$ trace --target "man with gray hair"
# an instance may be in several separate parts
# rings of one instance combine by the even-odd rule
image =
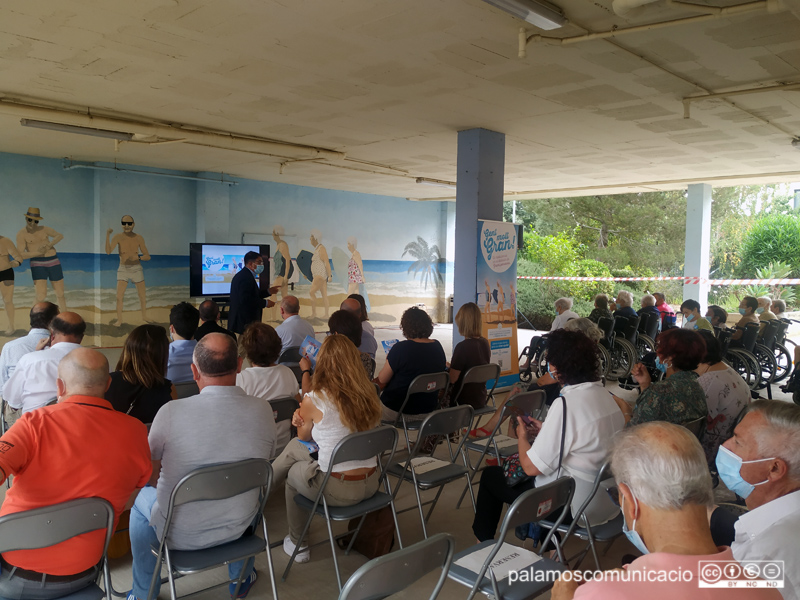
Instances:
[[[105,357],[94,349],[79,348],[70,352],[60,361],[57,371],[57,404],[25,413],[0,439],[0,483],[13,474],[14,480],[0,509],[0,516],[51,506],[79,498],[100,497],[112,504],[116,518],[132,505],[135,495],[149,480],[152,468],[146,428],[140,421],[114,409],[103,397],[110,384],[109,366]],[[96,580],[105,534],[105,529],[83,534],[50,548],[3,553],[0,575],[0,598],[35,598],[42,600],[67,596],[84,588]]]
[[[730,544],[736,560],[772,560],[783,561],[785,568],[785,582],[782,594],[785,599],[796,599],[800,597],[800,556],[797,551],[797,541],[800,537],[800,407],[789,402],[774,400],[758,400],[749,405],[747,412],[735,429],[734,435],[719,448],[716,462],[720,478],[727,487],[745,500],[749,512],[737,518],[723,509],[717,508],[711,513],[711,527],[718,544]]]
[[[571,298],[562,297],[555,301],[555,310],[557,315],[551,326],[550,331],[554,331],[563,328],[570,319],[576,319],[581,317],[578,314],[572,311],[573,301]]]
[[[633,296],[630,291],[622,290],[617,293],[616,301],[615,299],[617,307],[613,314],[616,317],[621,316],[634,318],[638,316],[636,311],[632,308],[633,300]]]
[[[659,331],[661,327],[661,312],[655,307],[656,301],[654,296],[650,294],[645,294],[641,300],[641,308],[636,312],[641,318],[648,314],[652,314],[657,318]]]
[[[299,316],[300,304],[298,298],[292,295],[287,295],[282,300],[280,304],[280,311],[283,322],[274,329],[280,338],[282,343],[282,352],[288,348],[300,346],[305,339],[309,336],[314,337],[315,333],[313,327],[306,321]]]
[[[59,314],[58,306],[49,302],[42,302],[34,304],[29,313],[30,325],[30,331],[26,336],[7,342],[0,353],[0,386],[4,385],[9,379],[21,357],[35,350],[39,342],[50,337],[49,327],[53,318]]]
[[[272,459],[277,431],[269,402],[248,395],[236,385],[236,375],[241,370],[242,358],[238,357],[236,342],[230,336],[220,333],[210,333],[197,343],[193,354],[192,373],[200,391],[198,395],[169,402],[159,410],[152,424],[149,437],[153,468],[150,484],[141,491],[131,512],[130,533],[133,562],[133,588],[127,599],[147,599],[152,575],[157,566],[150,546],[157,544],[164,527],[170,494],[175,486],[184,476],[203,466],[235,462],[251,458]],[[243,534],[255,517],[257,490],[229,499],[188,504],[176,510],[169,534],[172,549],[189,550],[202,549],[235,540]],[[229,564],[229,576],[235,582],[244,569],[246,574],[238,598],[246,596],[256,578],[252,559]],[[157,597],[161,581],[157,577],[153,598]],[[235,592],[235,584],[231,584],[230,591]]]
[[[707,508],[713,501],[712,484],[703,449],[694,435],[684,427],[664,422],[651,422],[624,430],[615,436],[611,452],[611,464],[618,487],[620,504],[624,520],[623,531],[628,539],[643,555],[628,565],[625,574],[615,573],[616,577],[595,577],[593,581],[580,585],[571,579],[560,578],[551,594],[552,600],[577,599],[639,599],[659,600],[670,598],[713,599],[780,599],[780,594],[774,589],[745,588],[733,590],[725,588],[698,588],[699,566],[707,561],[724,569],[735,559],[729,547],[718,548],[712,538],[707,519]],[[681,577],[666,579],[646,576],[654,574],[682,573]],[[740,570],[738,579],[746,581]]]

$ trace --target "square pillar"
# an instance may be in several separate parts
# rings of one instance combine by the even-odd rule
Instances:
[[[477,223],[479,219],[503,221],[503,207],[505,142],[505,134],[479,128],[458,132],[456,211],[455,223],[454,286],[454,316],[462,304],[477,301],[477,259],[479,252]],[[463,339],[454,326],[453,331],[453,346]]]
[[[689,184],[688,189],[686,220],[685,262],[684,275],[688,277],[696,276],[707,279],[709,278],[712,188],[710,184]],[[710,286],[706,283],[683,285],[683,300],[692,299],[696,300],[702,305],[702,311],[706,308]]]

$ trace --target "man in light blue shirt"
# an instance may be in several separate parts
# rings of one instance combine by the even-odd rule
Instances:
[[[35,303],[30,312],[30,331],[26,336],[10,341],[4,345],[0,354],[0,389],[6,383],[13,373],[16,366],[22,356],[36,350],[37,345],[41,340],[50,338],[49,328],[53,318],[59,314],[58,306],[49,302]]]
[[[299,317],[300,302],[295,296],[290,295],[283,298],[280,305],[280,309],[281,315],[284,320],[275,330],[278,334],[282,343],[282,352],[291,347],[300,346],[305,338],[308,336],[314,337],[315,333],[313,327],[306,321]]]
[[[197,342],[193,339],[199,323],[199,312],[197,308],[187,302],[181,302],[173,307],[170,312],[170,332],[173,340],[170,344],[167,371],[167,378],[173,383],[181,383],[193,381],[193,375],[191,370],[192,356]]]

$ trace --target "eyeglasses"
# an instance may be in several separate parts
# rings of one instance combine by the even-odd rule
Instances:
[[[26,218],[27,222],[30,223],[38,224],[39,221],[35,219],[31,218]]]
[[[132,221],[121,221],[121,224],[124,226],[130,226],[134,225],[134,222]]]

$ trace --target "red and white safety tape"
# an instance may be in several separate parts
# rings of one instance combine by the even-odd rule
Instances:
[[[518,276],[517,279],[532,280],[553,280],[576,281],[607,281],[612,282],[617,281],[621,282],[626,281],[681,281],[685,284],[690,285],[705,284],[721,286],[736,285],[780,285],[784,286],[793,285],[800,285],[800,279],[707,279],[699,277],[672,276],[660,277],[581,277],[559,276]]]

